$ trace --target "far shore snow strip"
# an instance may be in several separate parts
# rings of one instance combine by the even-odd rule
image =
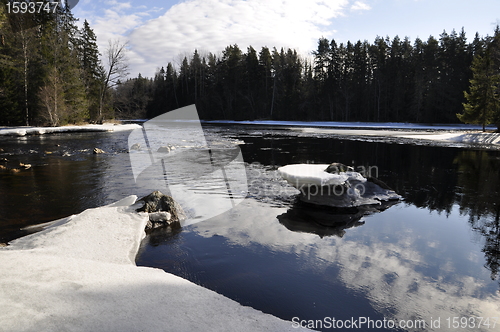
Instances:
[[[15,136],[38,135],[51,134],[58,133],[81,132],[107,132],[126,131],[141,128],[141,126],[137,124],[125,124],[121,125],[109,124],[96,125],[88,124],[90,125],[72,126],[48,127],[6,127],[0,128],[0,136]]]
[[[443,141],[461,143],[473,144],[492,145],[496,145],[500,144],[500,133],[490,133],[476,132],[460,133],[454,132],[456,133],[437,133],[425,135],[426,134],[416,134],[402,135],[401,137],[405,138],[414,139],[419,139],[439,141]]]
[[[244,306],[221,295],[159,269],[135,266],[135,260],[148,218],[147,214],[137,213],[131,205],[136,201],[137,196],[131,196],[112,205],[88,210],[48,227],[43,231],[12,241],[8,247],[0,247],[0,330],[21,332],[30,331],[238,331],[298,331],[292,323]]]
[[[405,123],[381,123],[359,122],[315,122],[293,121],[272,121],[268,120],[254,121],[212,120],[214,121],[203,121],[209,124],[228,124],[251,125],[276,126],[286,126],[300,128],[303,130],[317,130],[326,129],[330,134],[349,136],[395,137],[410,139],[469,144],[496,145],[500,145],[500,133],[488,133],[480,132],[482,126],[478,125],[456,124],[442,124],[432,125]],[[488,126],[488,130],[495,130],[494,126]]]

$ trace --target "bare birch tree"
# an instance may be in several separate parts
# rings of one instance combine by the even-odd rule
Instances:
[[[56,126],[60,125],[61,118],[63,117],[66,112],[66,107],[64,101],[62,81],[59,73],[56,67],[53,67],[49,72],[46,82],[40,89],[38,94],[41,108],[41,117],[51,126]]]

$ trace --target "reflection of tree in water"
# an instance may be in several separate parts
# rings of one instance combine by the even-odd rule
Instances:
[[[459,172],[457,186],[458,203],[460,206],[460,213],[469,215],[469,221],[473,229],[481,234],[485,239],[485,243],[483,251],[486,257],[486,266],[491,272],[491,278],[494,279],[498,276],[500,268],[500,158],[491,156],[487,151],[463,151],[456,157],[455,162],[459,165],[458,172]]]

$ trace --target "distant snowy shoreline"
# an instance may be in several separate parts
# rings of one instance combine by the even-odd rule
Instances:
[[[38,135],[51,134],[58,133],[81,132],[110,132],[125,131],[132,130],[137,128],[141,128],[141,126],[137,124],[107,124],[97,125],[89,124],[87,125],[80,125],[52,127],[0,127],[0,136],[15,136]]]
[[[326,121],[322,122],[318,121],[311,122],[301,121],[284,121],[262,120],[256,120],[252,121],[248,120],[244,121],[224,120],[208,120],[201,123],[214,124],[230,124],[253,125],[285,126],[310,127],[324,127],[333,128],[356,129],[360,128],[365,129],[382,129],[431,130],[460,130],[464,131],[469,130],[482,130],[482,126],[478,125],[458,124],[427,124],[405,123],[379,122],[342,122]],[[489,126],[488,129],[495,130],[495,126]]]
[[[335,135],[356,136],[391,137],[442,142],[470,144],[477,144],[495,146],[500,145],[500,133],[488,132],[481,132],[482,127],[477,125],[453,124],[443,124],[431,125],[404,123],[378,123],[356,122],[315,122],[293,121],[244,121],[222,120],[214,120],[212,121],[200,121],[204,124],[254,125],[269,126],[285,126],[306,130],[310,128],[319,130],[324,129]],[[143,127],[135,122],[127,124],[113,124],[70,126],[52,127],[0,127],[0,136],[14,136],[39,135],[59,133],[84,132],[108,132],[129,131]],[[494,130],[494,127],[486,127],[490,130]]]
[[[477,125],[453,124],[428,125],[404,123],[377,123],[355,122],[314,122],[292,121],[235,121],[217,120],[215,121],[205,121],[202,123],[213,124],[261,125],[266,126],[285,126],[296,128],[303,131],[310,132],[318,132],[342,136],[354,136],[375,137],[382,138],[386,137],[425,141],[430,141],[447,143],[474,144],[495,147],[500,146],[500,133],[492,132],[482,132],[482,127]],[[490,130],[494,130],[496,127],[486,127]]]

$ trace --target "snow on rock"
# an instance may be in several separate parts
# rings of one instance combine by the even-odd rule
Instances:
[[[343,208],[348,208],[374,204],[379,204],[383,201],[387,201],[400,199],[402,197],[396,193],[380,181],[372,178],[366,178],[358,172],[349,170],[344,172],[338,172],[330,173],[325,170],[330,166],[327,164],[296,164],[280,167],[278,170],[279,174],[291,185],[300,190],[299,199],[305,202],[320,205]]]
[[[301,186],[310,184],[319,186],[336,185],[340,185],[344,183],[348,180],[364,180],[363,176],[357,172],[352,171],[340,172],[336,174],[328,173],[324,170],[330,165],[324,164],[295,164],[282,167],[277,170],[283,178],[290,184],[298,189]]]
[[[0,128],[0,136],[17,136],[36,135],[40,135],[56,133],[79,132],[109,132],[126,131],[141,128],[141,126],[137,124],[128,124],[120,125],[110,124],[94,125],[88,124],[90,125],[75,126],[45,127],[12,127]]]
[[[135,259],[148,217],[146,213],[135,213],[133,204],[137,197],[132,196],[114,204],[88,210],[48,226],[45,230],[16,240],[6,247],[0,247],[0,330],[5,331],[232,331],[295,331],[291,323],[239,304],[212,291],[205,289],[179,277],[166,273],[162,270],[135,266]]]

